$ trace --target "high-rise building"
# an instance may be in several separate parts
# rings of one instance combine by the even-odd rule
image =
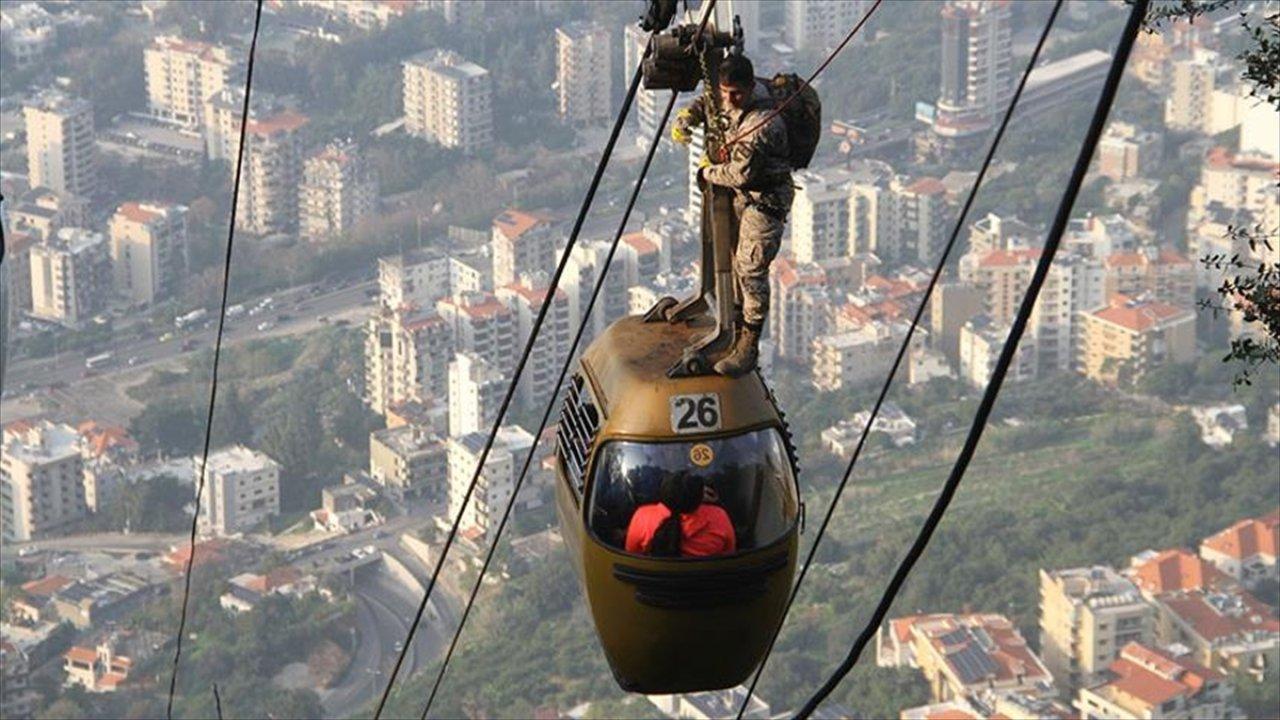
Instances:
[[[0,521],[3,525],[0,534],[6,542],[18,542],[47,537],[88,514],[84,484],[84,464],[79,444],[80,436],[72,426],[44,421],[34,423],[19,421],[4,428],[2,450],[0,454]]]
[[[1146,175],[1159,163],[1161,158],[1162,138],[1156,133],[1142,129],[1130,123],[1116,121],[1109,123],[1098,147],[1098,173],[1118,182]]]
[[[1131,642],[1152,642],[1155,629],[1155,609],[1144,600],[1136,585],[1110,567],[1096,566],[1051,571],[1040,570],[1040,642],[1042,658],[1061,689],[1070,691],[1091,683],[1107,668],[1124,646]]]
[[[242,229],[261,235],[295,232],[298,224],[298,190],[301,173],[297,132],[309,121],[307,117],[293,110],[282,110],[259,117],[251,117],[246,128],[246,147],[237,220]]]
[[[155,116],[173,120],[191,128],[203,126],[205,103],[210,97],[238,81],[243,68],[239,59],[231,49],[225,46],[173,36],[157,36],[144,51],[144,65],[149,111]]]
[[[28,100],[23,107],[27,140],[27,152],[29,183],[33,187],[46,187],[59,192],[88,197],[94,193],[97,187],[93,113],[91,104],[86,100],[69,96],[57,90],[49,89],[40,92]]]
[[[1123,380],[1136,380],[1150,370],[1166,363],[1187,362],[1195,358],[1195,313],[1189,309],[1176,307],[1157,301],[1145,301],[1115,294],[1108,306],[1080,314],[1080,337],[1076,368],[1089,378],[1108,384],[1115,384]]]
[[[1165,125],[1171,130],[1180,131],[1203,132],[1211,123],[1212,109],[1216,80],[1223,67],[1222,60],[1216,51],[1197,47],[1181,53],[1169,61],[1166,79],[1164,117]]]
[[[493,286],[498,287],[513,283],[521,276],[549,272],[556,264],[556,238],[553,224],[543,216],[512,209],[500,213],[493,221],[491,236],[493,267]]]
[[[779,257],[771,266],[771,297],[773,308],[769,315],[769,333],[780,357],[800,361],[811,357],[813,340],[827,330],[827,315],[830,309],[830,301],[827,295],[827,280],[823,269],[815,264],[801,264],[787,257]]]
[[[375,413],[386,415],[390,408],[405,402],[428,403],[432,401],[443,402],[448,389],[448,366],[453,353],[453,333],[450,325],[432,310],[422,310],[412,304],[392,309],[383,307],[369,319],[366,328],[365,351],[365,399]]]
[[[534,442],[532,435],[518,425],[506,425],[499,429],[464,513],[463,502],[488,436],[488,429],[450,438],[449,443],[449,516],[462,516],[461,526],[464,536],[476,541],[483,541],[491,529],[496,527],[507,503],[512,497],[517,466]]]
[[[338,141],[331,143],[305,161],[299,195],[300,235],[311,240],[320,240],[340,237],[349,232],[360,222],[370,217],[375,210],[378,196],[378,184],[370,166],[355,143]]]
[[[644,90],[643,85],[637,92],[634,102],[636,106],[636,119],[638,131],[637,142],[645,148],[657,131],[662,112],[669,95],[667,91]],[[649,34],[636,23],[628,23],[624,29],[624,83],[629,83],[642,59],[649,39]]]
[[[449,392],[449,437],[458,437],[477,432],[486,432],[496,417],[498,409],[508,384],[508,378],[496,368],[482,358],[470,353],[461,352],[454,355],[448,369]]]
[[[452,297],[439,300],[436,304],[437,313],[444,319],[452,334],[454,351],[477,355],[496,368],[504,372],[515,366],[511,348],[516,346],[516,321],[514,313],[503,303],[489,293],[462,293]]]
[[[109,231],[116,292],[124,296],[133,304],[150,304],[172,295],[187,267],[187,210],[186,206],[155,203],[126,202],[120,206],[110,220]]]
[[[448,148],[457,148],[469,153],[490,145],[493,140],[492,80],[487,70],[449,50],[434,50],[420,53],[403,62],[403,100],[406,130],[409,134],[427,139]]]
[[[794,50],[820,52],[832,49],[844,38],[866,11],[869,4],[864,0],[790,0],[784,4],[785,9],[783,38]]]
[[[797,188],[791,210],[791,253],[797,263],[815,263],[849,255],[850,209],[852,202],[852,181],[848,173],[838,167],[824,170],[803,170],[794,174],[793,181]]]
[[[280,465],[264,453],[239,445],[221,449],[211,454],[205,467],[204,490],[201,500],[199,524],[203,534],[223,536],[247,530],[280,512],[279,476]],[[193,460],[198,471],[200,461]]]
[[[29,251],[31,278],[32,316],[74,327],[91,317],[105,307],[111,289],[111,267],[106,238],[102,234],[79,228],[61,228],[48,241],[33,245]]]
[[[930,177],[924,177],[907,182],[906,178],[895,178],[890,187],[894,202],[895,215],[894,222],[897,238],[891,253],[884,248],[876,254],[881,260],[932,265],[940,254],[947,237],[950,214],[946,198],[946,189],[940,180]]]
[[[568,353],[573,331],[571,323],[569,297],[567,293],[557,288],[550,308],[544,318],[534,349],[518,385],[519,391],[518,400],[527,408],[536,407],[549,401],[564,360]],[[517,337],[521,344],[527,341],[549,288],[544,273],[537,277],[525,276],[519,281],[499,288],[495,291],[496,297],[508,307],[515,316]]]
[[[370,474],[376,482],[404,497],[437,500],[444,498],[448,482],[448,446],[444,439],[420,426],[407,425],[399,427],[383,429],[370,433]]]
[[[958,346],[959,358],[958,366],[961,379],[976,388],[985,388],[989,383],[999,356],[1008,338],[1010,326],[993,322],[988,316],[980,315],[964,323],[960,330]],[[1033,343],[1019,343],[1005,380],[1010,383],[1023,382],[1035,378],[1038,369],[1037,346]]]
[[[561,120],[567,124],[586,125],[609,121],[612,117],[612,64],[610,33],[606,27],[596,22],[576,21],[556,29],[557,57],[557,108]]]
[[[986,131],[1007,103],[1013,92],[1011,5],[1010,0],[951,0],[942,10],[941,64],[941,85],[933,128],[935,133],[942,138],[957,140]]]

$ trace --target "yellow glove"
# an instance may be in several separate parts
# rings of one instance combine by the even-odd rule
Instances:
[[[710,167],[711,163],[708,155],[704,153],[701,158],[699,164],[699,168],[705,168]]]
[[[692,140],[692,133],[687,124],[692,114],[687,108],[677,112],[677,121],[672,125],[671,134],[672,139],[677,143],[683,145],[688,145]]]

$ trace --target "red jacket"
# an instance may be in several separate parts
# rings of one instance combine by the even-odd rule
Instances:
[[[682,533],[681,556],[703,557],[736,552],[735,532],[727,512],[717,505],[703,503],[694,511],[681,516]],[[670,516],[670,510],[660,502],[639,507],[633,515],[627,532],[625,546],[626,551],[639,554],[650,554],[650,545],[656,531],[663,520]]]

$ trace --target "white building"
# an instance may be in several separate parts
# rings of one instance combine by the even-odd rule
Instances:
[[[1279,574],[1277,558],[1280,553],[1280,509],[1261,517],[1241,520],[1230,527],[1203,540],[1199,549],[1200,557],[1248,587],[1253,588],[1262,583],[1275,582]]]
[[[477,481],[475,489],[462,517],[461,527],[465,536],[479,541],[497,526],[507,502],[511,499],[514,489],[515,474],[523,464],[525,455],[535,441],[531,434],[518,426],[508,425],[500,428]],[[488,436],[488,429],[482,432],[475,432],[451,438],[449,442],[449,516],[456,517],[463,509],[463,502]]]
[[[333,239],[347,234],[360,223],[370,218],[376,210],[378,195],[378,184],[371,167],[355,143],[347,141],[331,143],[304,161],[299,197],[300,231],[303,237],[313,240]]]
[[[853,417],[839,422],[823,431],[821,437],[824,446],[833,454],[839,457],[848,457],[852,455],[871,415],[870,409],[857,412]],[[880,433],[886,435],[896,448],[915,443],[917,424],[896,403],[889,401],[883,404],[872,427],[872,433]]]
[[[128,202],[120,205],[109,224],[112,263],[116,292],[135,304],[150,304],[173,295],[184,275],[187,265],[187,207],[180,205]]]
[[[99,312],[105,307],[111,289],[111,265],[106,238],[102,234],[79,228],[61,228],[48,241],[33,245],[29,251],[31,278],[32,316],[70,326],[76,326]]]
[[[81,454],[79,433],[71,426],[44,421],[37,423],[18,421],[5,427],[0,461],[0,534],[6,542],[27,541],[55,534],[68,525],[84,517],[88,511],[84,482],[84,462]]]
[[[577,21],[556,29],[557,59],[557,73],[556,88],[558,113],[564,123],[576,125],[587,125],[599,122],[608,122],[612,117],[612,64],[610,33],[606,27],[595,22]]]
[[[841,167],[822,170],[800,170],[793,175],[793,182],[797,188],[791,210],[790,231],[792,256],[798,263],[815,263],[848,255],[850,248],[850,212],[853,194],[851,173]]]
[[[27,143],[28,179],[31,187],[46,187],[59,192],[89,197],[97,190],[96,147],[94,143],[94,125],[92,105],[87,100],[69,96],[57,90],[50,89],[41,91],[29,99],[23,106]]]
[[[239,81],[243,66],[236,54],[226,46],[172,36],[156,36],[144,50],[144,69],[149,112],[157,117],[173,120],[189,128],[198,128],[203,125],[205,104],[209,98]]]
[[[870,4],[864,0],[789,0],[785,4],[783,39],[794,50],[804,52],[822,52],[832,49],[845,37],[867,10]]]
[[[204,479],[204,491],[201,498],[199,524],[203,534],[223,536],[246,531],[280,512],[279,465],[264,453],[238,445],[218,450],[209,456]]]
[[[449,436],[456,437],[478,432],[487,432],[495,418],[509,383],[509,378],[482,358],[470,353],[461,352],[455,354],[448,368]]]
[[[960,356],[960,378],[976,388],[986,388],[1009,334],[1009,325],[994,325],[984,315],[965,323],[961,328],[959,348]],[[1005,380],[1011,383],[1034,379],[1037,371],[1037,358],[1034,343],[1020,342],[1016,351]]]
[[[492,144],[493,138],[492,80],[487,70],[449,50],[434,50],[421,53],[403,62],[403,100],[406,132],[450,148],[472,152]]]
[[[1242,404],[1226,404],[1190,408],[1191,413],[1200,430],[1201,439],[1206,445],[1218,449],[1225,447],[1233,442],[1236,433],[1248,428],[1246,409]]]

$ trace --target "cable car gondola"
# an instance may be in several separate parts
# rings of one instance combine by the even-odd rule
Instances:
[[[712,325],[706,317],[687,323],[646,322],[639,316],[619,320],[588,348],[570,385],[560,419],[556,457],[558,514],[602,645],[615,677],[624,690],[646,693],[674,693],[726,688],[742,683],[761,660],[786,605],[796,561],[800,507],[794,460],[783,418],[758,372],[734,379],[720,376],[668,377],[667,370],[696,336]],[[736,538],[737,551],[725,556],[660,558],[625,552],[623,539],[635,509],[655,501],[662,477],[688,471],[703,481],[730,517]]]
[[[731,345],[737,305],[730,261],[737,232],[730,189],[704,188],[701,292],[682,302],[666,297],[647,313],[618,320],[587,348],[569,384],[557,431],[557,509],[566,543],[574,561],[601,644],[618,684],[625,690],[650,694],[718,690],[743,683],[760,663],[785,610],[794,574],[802,513],[793,450],[782,413],[758,371],[735,378],[711,374],[712,360]],[[664,557],[627,551],[629,530],[638,510],[658,503],[661,485],[677,477],[690,487],[701,486],[725,530],[732,525],[733,549],[719,554]],[[741,38],[738,33],[709,33],[704,52],[720,54]],[[692,28],[677,28],[672,34],[684,38]],[[715,67],[719,62],[695,62],[693,67]]]

